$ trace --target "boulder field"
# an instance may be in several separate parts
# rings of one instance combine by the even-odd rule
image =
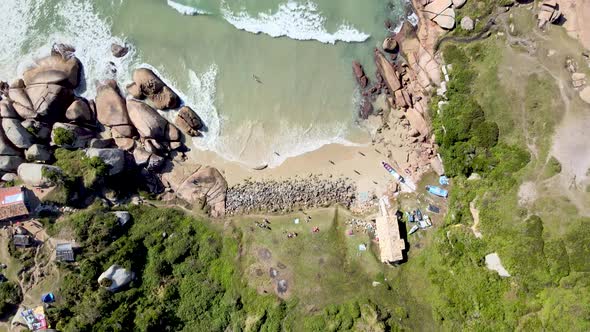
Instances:
[[[75,55],[76,50],[73,46],[55,43],[50,54],[35,60],[34,64],[25,70],[21,78],[11,83],[0,82],[0,178],[14,180],[18,177],[25,185],[32,187],[50,187],[55,185],[47,176],[52,172],[62,172],[59,167],[50,165],[55,161],[54,152],[55,148],[83,149],[87,158],[98,157],[109,167],[109,176],[116,176],[135,169],[145,178],[145,182],[154,194],[160,194],[166,189],[165,185],[180,198],[192,203],[205,201],[210,205],[213,216],[218,217],[224,215],[227,184],[217,169],[199,165],[182,166],[182,178],[168,175],[179,173],[166,166],[172,165],[171,160],[176,159],[174,167],[183,164],[183,135],[198,136],[205,127],[200,117],[188,106],[182,105],[182,101],[172,89],[150,69],[140,68],[134,70],[132,83],[122,90],[114,79],[98,82],[95,100],[88,100],[75,93],[82,80],[81,72],[83,65]],[[123,57],[129,52],[129,47],[113,44],[112,49],[113,57]],[[172,124],[156,110],[166,111],[180,109]],[[167,172],[164,182],[162,172]]]

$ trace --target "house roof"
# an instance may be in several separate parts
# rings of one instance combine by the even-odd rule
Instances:
[[[0,188],[0,220],[23,216],[28,215],[29,212],[25,203],[26,199],[23,189],[20,187],[11,187],[7,188]]]
[[[60,243],[56,245],[56,250],[59,251],[71,251],[73,250],[72,245],[71,243]]]

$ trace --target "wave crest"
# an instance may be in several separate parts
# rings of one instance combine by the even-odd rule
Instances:
[[[236,13],[232,12],[227,6],[222,5],[221,11],[224,19],[238,29],[247,31],[253,33],[264,33],[272,37],[279,37],[284,36],[298,40],[315,40],[325,43],[333,44],[337,41],[352,42],[363,42],[371,36],[359,31],[347,23],[342,23],[335,32],[331,33],[327,31],[325,27],[326,19],[318,12],[317,7],[313,2],[308,2],[302,5],[291,0],[288,3],[279,5],[278,11],[274,13],[259,13],[255,18],[244,12]]]

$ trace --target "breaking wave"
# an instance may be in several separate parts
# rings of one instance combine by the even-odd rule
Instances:
[[[171,0],[167,0],[167,4],[174,9],[180,13],[184,15],[192,16],[209,14],[209,13],[203,10],[189,6],[181,4],[177,2]]]
[[[284,36],[298,40],[315,40],[325,43],[333,44],[338,41],[351,42],[362,42],[368,39],[370,35],[359,31],[347,23],[342,23],[336,32],[328,32],[325,26],[326,20],[317,9],[317,6],[312,2],[308,2],[303,5],[291,0],[285,4],[281,4],[276,12],[259,13],[255,18],[244,12],[234,13],[224,5],[221,10],[223,18],[236,28],[253,33],[263,33],[273,37],[279,37]]]

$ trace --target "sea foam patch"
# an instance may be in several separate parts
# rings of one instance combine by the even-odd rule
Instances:
[[[180,13],[184,15],[192,16],[199,15],[204,15],[209,13],[205,11],[197,8],[185,5],[182,4],[171,0],[167,0],[167,4],[174,9]]]
[[[285,36],[292,39],[303,40],[316,40],[325,43],[333,44],[337,41],[352,42],[362,42],[368,39],[369,35],[359,31],[350,25],[346,23],[341,24],[335,32],[328,32],[325,26],[326,22],[326,18],[319,13],[315,4],[311,1],[301,4],[294,1],[290,1],[285,4],[281,4],[276,12],[259,13],[255,18],[244,12],[235,13],[222,3],[221,11],[224,19],[237,28],[243,30],[253,33],[263,33],[273,37],[278,37]]]

